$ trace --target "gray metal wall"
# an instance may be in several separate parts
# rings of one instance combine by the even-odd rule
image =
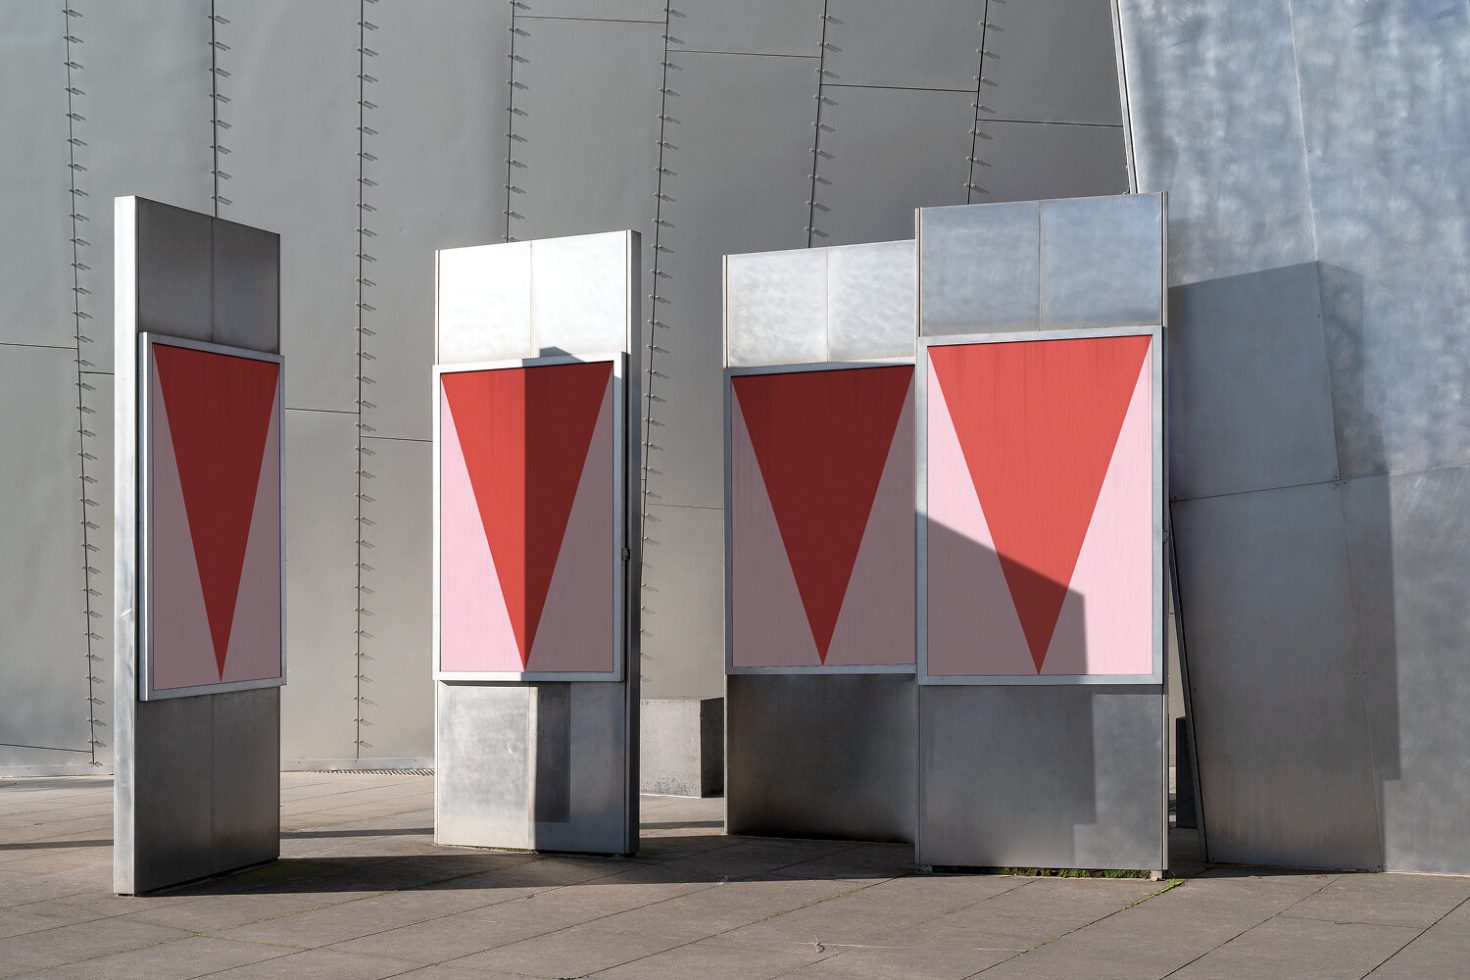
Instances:
[[[1121,38],[1138,190],[1168,190],[1171,222],[1171,474],[1179,582],[1208,850],[1215,860],[1470,873],[1470,577],[1470,400],[1470,191],[1463,151],[1470,134],[1470,7],[1462,3],[1343,3],[1338,0],[1263,0],[1225,5],[1197,0],[1120,0]]]
[[[0,766],[51,768],[110,763],[109,629],[111,546],[111,199],[133,193],[280,232],[282,351],[290,364],[286,404],[290,685],[282,692],[283,757],[293,764],[421,759],[431,754],[429,430],[434,248],[625,228],[642,231],[651,399],[643,678],[647,697],[718,696],[721,683],[720,255],[728,253],[910,237],[915,206],[1121,192],[1126,181],[1108,0],[937,0],[902,4],[876,0],[689,0],[668,9],[658,0],[213,0],[4,0],[0,18],[0,456]]]

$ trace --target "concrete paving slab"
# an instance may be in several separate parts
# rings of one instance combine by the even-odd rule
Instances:
[[[1365,976],[1416,938],[1419,930],[1410,927],[1357,923],[1338,923],[1278,916],[1258,926],[1239,937],[1211,951],[1174,974],[1180,980],[1234,980],[1241,977],[1292,977],[1306,980]],[[1314,951],[1310,957],[1302,955],[1308,949]]]

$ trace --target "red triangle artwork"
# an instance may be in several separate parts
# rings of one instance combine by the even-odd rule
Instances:
[[[611,605],[612,362],[600,361],[442,374],[441,445],[441,668],[448,670],[610,670]],[[572,619],[590,622],[595,643],[569,642]],[[566,581],[572,601],[548,620],[547,609],[559,603],[557,581]],[[485,659],[485,647],[513,647],[512,660]],[[561,655],[553,647],[580,647],[583,652]],[[463,527],[469,511],[477,515],[472,527]]]
[[[930,346],[930,554],[946,561],[955,557],[958,544],[987,555],[993,549],[1029,658],[1028,671],[1009,660],[1016,672],[1049,673],[1068,660],[1067,673],[1125,673],[1095,624],[1119,616],[1118,602],[1129,603],[1130,618],[1147,622],[1150,606],[1136,607],[1137,600],[1151,596],[1152,578],[1143,547],[1151,540],[1151,417],[1147,371],[1152,339],[1148,335]],[[1086,542],[1109,551],[1086,564],[1106,569],[1107,586],[1081,592],[1077,578]],[[964,614],[946,606],[965,605],[964,598],[942,591],[957,588],[954,582],[938,581],[945,603],[930,596],[930,620]],[[965,578],[984,584],[984,575],[937,571],[931,560],[930,579]],[[967,494],[956,502],[954,481],[956,465],[963,465]],[[1070,597],[1080,623],[1059,626]],[[1004,631],[992,623],[988,643],[994,645]],[[958,457],[946,452],[946,441],[957,441]],[[1140,651],[1152,655],[1146,629]],[[985,669],[955,669],[956,673],[990,673]],[[936,658],[931,627],[930,661]]]
[[[280,673],[280,441],[278,409],[280,367],[276,362],[154,342],[151,346],[154,369],[152,376],[154,412],[150,538],[154,557],[152,632],[156,643],[151,670],[155,688],[195,687],[213,683],[272,679]],[[201,647],[208,650],[208,669],[197,658]]]
[[[826,664],[885,475],[909,397],[913,369],[899,366],[735,376],[732,380],[736,418],[731,467],[740,467],[746,441],[758,469],[758,487],[744,471],[732,477],[732,492],[742,499],[732,502],[737,600],[736,621],[761,629],[750,617],[772,619],[781,603],[780,579],[793,577],[810,637],[809,643],[756,642],[750,635],[736,637],[737,665],[742,647],[765,646],[786,660],[779,666],[803,666],[800,650],[814,645],[817,664]],[[759,548],[760,522],[769,508],[790,570],[748,567],[748,555]],[[899,550],[911,542],[912,508],[909,486],[897,487]],[[898,460],[895,484],[911,481],[911,469]],[[889,556],[899,569],[912,566],[912,554]],[[884,651],[888,659],[912,645],[900,635],[897,647]],[[907,576],[893,587],[912,593],[912,578]],[[883,516],[892,525],[890,507]]]

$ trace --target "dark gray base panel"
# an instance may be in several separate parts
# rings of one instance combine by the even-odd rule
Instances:
[[[1065,686],[924,686],[919,688],[919,794],[918,864],[939,867],[1014,867],[1161,870],[1167,867],[1163,696],[1159,687]]]
[[[115,890],[127,894],[146,892],[275,860],[280,854],[280,692],[278,687],[135,703],[132,753],[119,753],[115,784]]]
[[[912,675],[900,674],[742,675],[726,677],[727,731],[727,832],[734,834],[903,842],[913,842],[915,807],[915,681]]]

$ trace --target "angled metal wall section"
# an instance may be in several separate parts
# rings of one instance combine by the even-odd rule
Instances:
[[[1470,738],[1470,685],[1456,666],[1469,638],[1454,549],[1465,550],[1460,486],[1470,459],[1464,389],[1470,291],[1470,223],[1459,147],[1470,130],[1470,10],[1286,0],[1243,6],[1118,0],[1119,31],[1138,188],[1171,192],[1171,300],[1179,342],[1174,470],[1182,610],[1196,722],[1207,848],[1213,859],[1463,873],[1470,870],[1463,815],[1470,804],[1470,763],[1462,748]],[[1261,677],[1252,662],[1272,671],[1274,711],[1259,700]],[[1267,592],[1271,560],[1300,568]],[[1295,739],[1303,704],[1312,705],[1313,731]],[[1284,533],[1264,554],[1260,531],[1273,526]]]

